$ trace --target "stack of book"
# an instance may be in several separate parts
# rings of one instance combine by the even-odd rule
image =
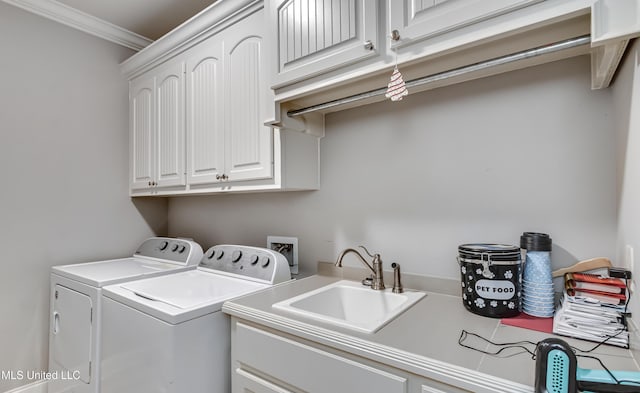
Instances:
[[[560,306],[556,311],[553,324],[553,333],[598,342],[602,342],[627,348],[629,347],[629,336],[626,324],[625,317],[628,294],[626,283],[624,279],[605,277],[591,274],[577,273],[566,273],[565,278],[565,288]]]

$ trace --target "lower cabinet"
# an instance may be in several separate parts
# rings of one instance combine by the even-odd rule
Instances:
[[[342,352],[265,328],[260,327],[232,318],[232,393],[333,393],[338,392],[361,393],[460,393],[467,391],[434,381],[360,357]]]

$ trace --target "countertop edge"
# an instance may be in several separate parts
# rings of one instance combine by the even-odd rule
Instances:
[[[488,392],[521,393],[532,393],[532,387],[463,367],[421,356],[392,347],[376,343],[332,330],[301,322],[272,313],[241,305],[231,301],[224,304],[222,310],[226,314],[284,332],[305,339],[341,350],[409,372],[423,377],[432,379],[465,389],[474,389],[477,393],[479,387]]]

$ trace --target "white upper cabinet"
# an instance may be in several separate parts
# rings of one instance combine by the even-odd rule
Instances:
[[[184,62],[178,62],[161,68],[156,77],[156,131],[157,139],[155,148],[157,160],[156,165],[156,187],[185,186],[185,172],[184,149],[185,138],[184,123]]]
[[[153,146],[155,138],[154,133],[155,106],[154,105],[154,77],[140,77],[130,83],[130,103],[129,107],[130,113],[130,152],[131,160],[130,165],[131,177],[130,185],[132,189],[139,189],[150,188],[155,179],[153,171],[154,167],[154,156],[155,152]]]
[[[271,0],[270,5],[270,28],[274,33],[277,46],[277,69],[272,86],[278,87],[329,71],[379,54],[379,41],[377,25],[378,1],[372,0]]]
[[[388,32],[391,36],[395,29],[399,34],[399,39],[393,42],[392,47],[400,46],[428,38],[467,26],[517,9],[543,0],[406,0],[387,0],[388,26]]]
[[[257,0],[227,0],[216,3],[122,64],[123,70],[130,78],[131,195],[170,195],[294,189],[318,189],[319,137],[283,129],[274,129],[264,124],[273,121],[275,106],[270,82],[275,56],[273,43],[269,41],[264,2]]]
[[[269,116],[267,111],[269,92],[266,71],[266,53],[263,47],[263,36],[267,26],[261,11],[251,16],[238,25],[225,31],[225,51],[227,104],[228,103],[226,127],[226,156],[225,174],[229,181],[269,178],[273,177],[273,134],[270,127],[264,125]]]
[[[184,115],[184,63],[176,62],[167,64],[151,73],[140,77],[132,81],[130,85],[130,121],[131,143],[131,176],[130,183],[132,189],[153,189],[160,187],[185,186],[184,141],[185,136],[183,119]]]
[[[242,181],[269,178],[273,177],[273,133],[270,127],[263,126],[267,119],[268,92],[263,45],[265,25],[262,12],[257,12],[208,39],[186,53],[187,59],[187,93],[188,177],[190,185]]]
[[[223,97],[224,93],[223,56],[222,41],[215,35],[187,54],[186,66],[187,70],[187,113],[186,117],[188,162],[187,167],[187,177],[189,184],[200,184],[213,183],[219,181],[224,172],[224,158],[225,150],[224,127],[225,122],[224,115],[225,103]]]
[[[394,66],[398,66],[409,85],[410,94],[574,56],[590,55],[592,60],[592,88],[597,89],[609,86],[629,39],[640,36],[640,2],[636,0],[374,0],[367,1],[334,0],[270,0],[271,29],[278,47],[272,86],[277,116],[271,124],[304,130],[304,122],[311,116],[386,100],[384,93]],[[360,46],[364,42],[375,40],[373,54],[367,57]]]

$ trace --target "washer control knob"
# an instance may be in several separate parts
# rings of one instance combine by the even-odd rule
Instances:
[[[264,269],[265,268],[270,264],[270,258],[266,256],[262,258],[261,265]]]
[[[241,259],[242,255],[242,251],[238,250],[237,250],[232,253],[232,257],[231,258],[233,263],[236,263]]]
[[[176,244],[172,247],[171,251],[174,252],[176,252],[178,250],[179,246],[180,245]]]
[[[186,246],[184,245],[183,244],[178,252],[181,254],[182,253],[186,250]]]
[[[224,255],[224,251],[221,250],[218,254],[217,257],[218,260],[222,259]]]
[[[259,260],[259,256],[257,255],[252,255],[250,259],[250,261],[251,265],[255,265],[257,264]]]
[[[210,254],[208,255],[207,256],[208,259],[212,259],[213,258],[215,254],[215,250],[211,250]]]
[[[167,241],[163,241],[160,247],[160,250],[163,251],[168,247],[169,243]]]

